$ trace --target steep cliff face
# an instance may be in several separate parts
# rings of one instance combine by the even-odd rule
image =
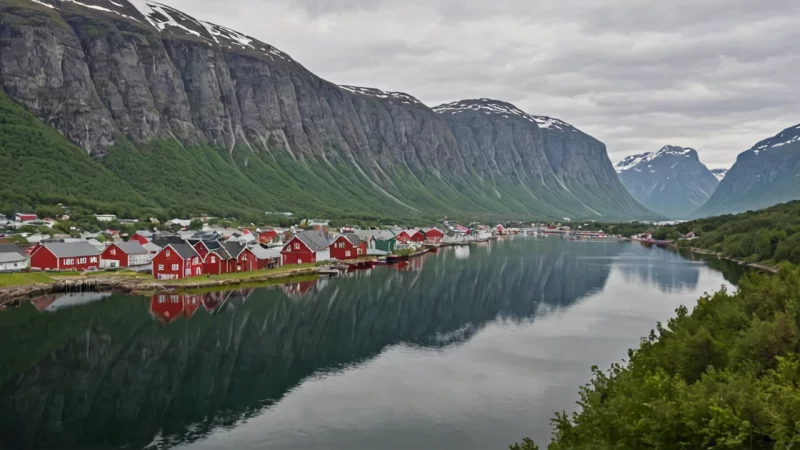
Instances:
[[[643,217],[650,214],[616,187],[602,143],[556,120],[553,127],[531,128],[529,137],[501,137],[489,154],[478,154],[487,148],[464,148],[451,129],[452,124],[410,95],[329,83],[313,74],[280,50],[230,29],[195,19],[164,4],[142,0],[0,0],[0,53],[2,85],[10,97],[97,158],[119,151],[126,140],[139,144],[175,139],[188,150],[201,144],[225,151],[229,171],[239,184],[255,184],[266,192],[300,188],[312,178],[316,189],[360,199],[365,208],[417,213],[430,212],[518,215],[527,214],[605,217]],[[129,163],[132,155],[117,156],[108,164],[130,184],[142,184]],[[272,198],[252,207],[290,209],[297,205]],[[317,207],[310,188],[298,200],[303,208]],[[536,150],[520,153],[513,148],[518,144]],[[196,176],[214,178],[213,174],[197,169]],[[540,197],[537,188],[553,193]],[[495,175],[485,177],[492,166]],[[527,144],[513,139],[532,139]]]
[[[666,146],[657,152],[630,156],[615,165],[623,184],[633,197],[650,209],[671,218],[685,218],[708,200],[716,189],[719,183],[717,178],[700,160],[696,150],[677,146]]]
[[[736,162],[727,174],[712,197],[694,213],[693,217],[706,217],[724,214],[737,213],[764,208],[789,201],[800,199],[800,124],[784,130],[773,137],[763,140],[739,155]]]
[[[472,99],[438,106],[433,109],[443,117],[455,134],[463,158],[482,179],[490,179],[495,182],[521,186],[530,196],[529,201],[556,214],[578,213],[581,217],[604,216],[615,210],[619,215],[639,216],[647,214],[646,210],[631,199],[618,180],[602,143],[563,121],[547,117],[531,115],[508,103],[489,99]]]

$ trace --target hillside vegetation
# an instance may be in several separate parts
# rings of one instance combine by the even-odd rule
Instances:
[[[554,420],[554,438],[549,450],[723,449],[800,449],[800,277],[796,269],[786,265],[778,276],[749,275],[742,280],[738,292],[734,294],[724,291],[701,298],[693,312],[684,307],[677,310],[677,316],[642,340],[640,348],[630,351],[628,363],[614,365],[607,373],[595,367],[593,380],[581,390],[580,411],[573,414],[559,413]],[[523,444],[511,448],[529,450],[539,448],[527,439]]]
[[[791,202],[762,210],[749,212],[737,215],[728,215],[689,222],[672,227],[664,227],[654,232],[655,238],[672,238],[693,231],[698,235],[698,239],[690,241],[679,241],[682,246],[701,248],[724,254],[734,258],[771,265],[784,262],[800,265],[800,202]]]

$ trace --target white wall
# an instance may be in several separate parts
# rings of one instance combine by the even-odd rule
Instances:
[[[316,254],[316,258],[317,262],[320,262],[327,261],[331,260],[330,252],[330,248],[325,250],[319,251]]]
[[[136,266],[149,264],[152,261],[153,255],[146,254],[142,255],[135,255],[129,256],[129,266]]]
[[[8,272],[19,271],[29,268],[29,260],[25,260],[17,262],[9,263],[0,263],[0,271],[4,272]]]

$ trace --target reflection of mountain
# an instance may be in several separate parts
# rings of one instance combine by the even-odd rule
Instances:
[[[219,295],[141,298],[120,298],[64,310],[56,314],[40,314],[31,306],[0,314],[0,356],[4,362],[0,372],[0,441],[12,448],[63,448],[102,443],[112,447],[140,448],[154,441],[161,447],[195,440],[220,427],[231,426],[280,400],[288,391],[313,373],[339,369],[376,356],[386,347],[400,342],[435,347],[462,343],[498,316],[530,321],[542,307],[563,308],[605,285],[611,270],[607,261],[625,247],[614,243],[575,245],[556,238],[538,241],[498,241],[490,253],[486,247],[473,247],[469,260],[459,260],[451,249],[415,262],[411,270],[394,271],[380,268],[368,275],[329,281],[326,286],[299,289],[305,296],[288,296],[279,288]],[[161,314],[174,301],[169,320],[153,320]]]
[[[626,260],[624,256],[620,258],[621,262],[618,266],[626,280],[630,282],[637,281],[655,285],[663,292],[669,293],[689,289],[695,289],[698,283],[700,271],[698,266],[688,262],[675,252],[652,249],[647,259],[637,258]]]

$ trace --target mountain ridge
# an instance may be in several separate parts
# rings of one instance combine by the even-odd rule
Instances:
[[[481,178],[475,173],[489,173],[494,160],[468,162],[469,150],[461,147],[445,117],[410,95],[368,88],[334,84],[318,77],[277,48],[220,25],[203,22],[162,3],[139,0],[0,0],[4,16],[0,31],[9,37],[0,48],[0,58],[11,63],[0,66],[3,88],[12,99],[98,159],[129,184],[142,187],[160,208],[174,202],[159,189],[151,188],[142,172],[156,162],[163,179],[182,177],[180,160],[198,159],[197,146],[220,150],[210,166],[202,155],[193,176],[221,181],[216,167],[221,167],[230,181],[252,191],[258,202],[248,201],[252,210],[301,210],[305,212],[354,216],[458,214],[507,217],[551,216],[608,219],[648,218],[657,216],[634,202],[614,180],[605,179],[607,154],[604,145],[592,137],[578,132],[567,140],[561,133],[575,128],[559,120],[536,115],[531,126],[544,127],[530,153],[550,162],[524,177],[494,173],[495,177]],[[595,174],[589,163],[581,174],[571,172],[568,161],[591,159],[598,168]],[[168,146],[176,161],[160,159],[153,148]],[[590,189],[580,189],[583,179],[604,180]],[[185,182],[180,189],[199,190],[198,182]],[[602,189],[599,203],[591,191]],[[322,201],[320,192],[332,198]],[[209,193],[214,203],[223,202]]]
[[[719,182],[716,176],[700,161],[698,152],[694,148],[666,145],[658,151],[628,156],[616,164],[615,168],[624,186],[640,203],[652,210],[663,214],[671,218],[685,218],[706,202],[715,191]]]
[[[717,215],[741,213],[750,210],[756,210],[795,200],[800,199],[800,180],[797,175],[800,171],[800,124],[784,129],[776,135],[758,142],[749,149],[738,155],[736,162],[727,173],[716,192],[705,204],[692,214],[695,219]]]

